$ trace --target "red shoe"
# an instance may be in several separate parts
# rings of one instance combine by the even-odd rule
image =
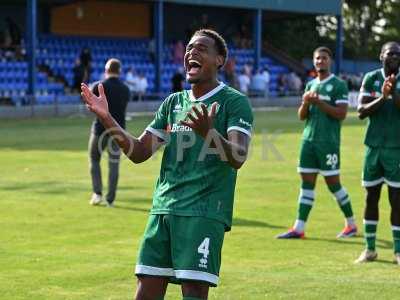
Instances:
[[[278,239],[305,239],[304,232],[298,232],[296,231],[292,228],[291,227],[288,231],[277,236],[275,237]]]
[[[337,238],[347,238],[351,237],[356,236],[357,232],[357,226],[355,225],[347,225],[337,236]]]

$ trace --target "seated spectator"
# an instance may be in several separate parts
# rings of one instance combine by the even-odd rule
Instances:
[[[138,74],[138,78],[136,87],[136,91],[138,96],[138,100],[141,101],[146,92],[148,86],[148,82],[146,77],[145,77],[143,73],[139,72]]]
[[[266,85],[265,90],[265,97],[268,97],[269,95],[269,87],[270,79],[270,75],[269,71],[267,67],[265,67],[262,73]]]
[[[288,84],[287,75],[283,73],[280,73],[278,77],[278,90],[279,96],[283,96],[287,95],[288,91]]]
[[[173,62],[176,64],[180,64],[182,63],[185,51],[185,49],[184,45],[182,41],[178,40],[175,44],[174,42],[173,51]]]
[[[296,95],[301,93],[302,91],[302,82],[300,78],[294,71],[290,72],[287,78],[287,81],[289,90],[291,93]]]
[[[264,74],[258,69],[255,75],[252,77],[250,86],[251,92],[258,96],[265,96],[265,93],[268,86],[269,80],[269,75],[267,79]]]
[[[238,77],[239,91],[246,95],[248,94],[248,93],[250,82],[250,78],[247,73],[245,67],[242,72]]]
[[[269,87],[269,73],[262,72],[259,68],[256,73],[251,80],[250,89],[253,94],[257,96],[263,96],[265,97],[267,95],[267,91]]]
[[[137,91],[138,77],[134,69],[132,67],[128,69],[128,73],[127,71],[125,78],[125,81],[131,93],[131,98]]]

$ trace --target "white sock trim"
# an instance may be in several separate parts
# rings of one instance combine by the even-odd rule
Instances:
[[[309,199],[300,198],[299,201],[299,203],[311,206],[313,206],[314,201],[308,200]]]
[[[305,196],[303,197],[313,198],[313,199],[315,198],[315,194],[314,190],[305,189],[301,189],[300,192],[300,197],[301,197]]]
[[[306,222],[302,221],[303,220],[296,219],[295,223],[293,227],[296,232],[304,232]]]
[[[378,221],[372,220],[368,220],[364,219],[363,222],[363,224],[372,225],[377,225],[378,223]]]
[[[364,233],[364,235],[367,239],[368,238],[376,237],[376,233]]]
[[[337,200],[339,201],[345,197],[348,196],[347,191],[342,187],[339,191],[335,192],[334,195],[336,199]]]

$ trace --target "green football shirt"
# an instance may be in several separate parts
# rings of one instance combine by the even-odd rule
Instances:
[[[315,105],[311,104],[309,107],[308,117],[307,117],[303,134],[303,140],[314,142],[330,143],[336,145],[340,145],[340,135],[341,121],[329,116],[329,115],[322,111]],[[332,74],[321,81],[317,78],[310,81],[306,84],[305,91],[314,91],[319,95],[319,99],[325,101],[334,107],[338,104],[348,104],[348,89],[345,82],[333,74]]]
[[[213,102],[218,103],[214,124],[215,129],[226,138],[229,131],[237,130],[251,137],[253,118],[252,111],[247,97],[232,88],[221,83],[214,89],[196,100],[190,91],[184,91],[173,94],[166,98],[157,112],[154,119],[146,130],[165,141],[165,145],[159,177],[157,181],[153,198],[152,214],[171,214],[183,216],[201,216],[215,219],[224,223],[229,231],[231,224],[237,171],[233,168],[209,147],[209,142],[193,132],[191,128],[181,125],[180,121],[185,119],[188,112],[192,110],[193,105],[200,106],[203,102],[209,110]]]
[[[390,95],[389,97],[379,109],[369,116],[369,119],[364,143],[371,147],[400,148],[400,109],[396,107],[396,106]],[[367,73],[364,77],[360,91],[361,95],[377,98],[381,96],[381,91],[385,78],[383,69],[378,69]],[[399,74],[397,78],[396,86],[395,86],[397,93],[400,93],[400,85]]]

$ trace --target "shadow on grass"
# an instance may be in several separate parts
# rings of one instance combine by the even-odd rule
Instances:
[[[116,203],[133,204],[148,204],[149,206],[150,207],[152,203],[152,199],[151,198],[141,197],[137,197],[133,196],[131,197],[125,197],[117,198]]]
[[[9,185],[0,185],[1,190],[8,191],[28,191],[33,193],[48,194],[57,194],[64,193],[74,191],[84,191],[89,189],[86,185],[72,182],[50,181],[29,181],[29,182],[13,184]]]
[[[233,221],[233,226],[253,227],[260,227],[276,229],[283,229],[287,228],[287,227],[276,225],[275,225],[260,221],[250,220],[239,218],[234,218]]]
[[[148,187],[141,186],[129,185],[121,185],[123,186],[118,186],[118,190],[129,191],[142,190],[146,190],[150,188]]]
[[[364,241],[363,241],[361,236],[359,236],[355,238],[345,239],[336,239],[332,238],[328,239],[329,238],[306,237],[305,241],[309,240],[310,241],[322,241],[326,242],[342,244],[342,245],[346,244],[353,245],[365,245]],[[393,247],[393,242],[381,239],[377,239],[377,248],[390,249],[394,248]]]
[[[129,206],[125,206],[115,205],[114,208],[115,209],[132,210],[131,211],[142,212],[149,213],[150,212],[150,208],[146,209],[137,207]]]
[[[376,262],[386,264],[394,265],[393,264],[395,263],[391,260],[378,259],[373,262]]]

